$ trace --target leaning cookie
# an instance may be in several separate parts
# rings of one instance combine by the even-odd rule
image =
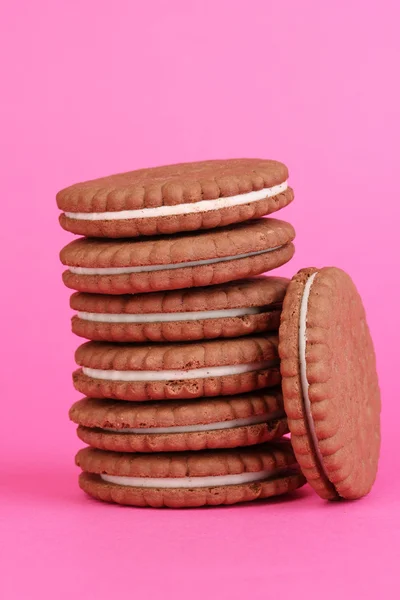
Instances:
[[[88,494],[100,500],[142,507],[197,507],[205,505],[216,505],[232,504],[260,499],[287,493],[301,487],[306,480],[299,470],[289,440],[282,440],[249,448],[156,454],[138,454],[111,452],[90,448],[81,449],[76,456],[76,464],[83,470],[79,482],[81,488]]]
[[[127,172],[73,185],[57,193],[57,205],[63,212],[60,217],[61,226],[69,231],[83,236],[116,238],[144,236],[214,228],[258,218],[283,208],[293,200],[293,191],[288,185],[288,171],[285,165],[276,161],[256,159],[230,159],[181,164]]]
[[[189,401],[173,401],[137,403],[90,398],[81,399],[72,406],[69,413],[71,420],[78,424],[77,434],[81,440],[93,447],[106,450],[124,452],[155,452],[197,450],[238,447],[259,444],[282,436],[288,432],[281,391],[278,387],[257,392],[229,397],[200,399],[195,402]]]
[[[71,296],[70,306],[78,312],[72,317],[72,331],[82,337],[96,341],[129,342],[165,342],[234,337],[279,329],[281,306],[288,282],[285,278],[261,276],[251,279],[209,287],[153,293],[115,296],[111,295],[76,293]]]
[[[362,301],[349,275],[337,268],[310,269],[301,270],[289,285],[283,306],[279,345],[284,403],[294,449],[301,468],[311,485],[321,497],[331,499],[339,498],[354,499],[362,497],[370,491],[376,477],[380,446],[380,395],[373,346]]]
[[[211,231],[135,240],[120,240],[78,239],[66,246],[60,253],[61,262],[69,268],[63,274],[63,281],[67,287],[84,292],[108,294],[124,294],[170,290],[213,285],[254,276],[278,267],[289,261],[295,251],[292,242],[295,236],[294,228],[288,223],[278,220],[266,218]]]
[[[134,401],[180,399],[239,394],[279,384],[280,379],[277,335],[262,335],[230,339],[188,343],[164,344],[116,344],[97,342],[87,342],[78,348],[74,358],[81,368],[74,372],[73,377],[75,388],[87,396],[97,398],[107,398]]]

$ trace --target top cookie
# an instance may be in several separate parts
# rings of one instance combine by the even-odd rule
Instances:
[[[375,355],[362,301],[349,275],[336,268],[309,269],[300,270],[289,285],[283,306],[280,331],[279,345],[284,403],[293,446],[299,464],[308,481],[321,497],[331,499],[339,498],[356,499],[368,493],[376,477],[380,446],[380,395],[375,363]]]
[[[293,200],[293,190],[287,186],[288,171],[286,166],[277,161],[257,159],[230,159],[177,164],[122,173],[73,185],[60,191],[57,195],[57,205],[64,212],[60,216],[60,223],[63,228],[75,234],[96,237],[122,238],[210,229],[261,217],[281,209]]]

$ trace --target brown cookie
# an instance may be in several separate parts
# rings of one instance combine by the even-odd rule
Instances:
[[[116,344],[96,342],[87,342],[78,348],[75,355],[76,362],[81,368],[74,372],[73,378],[76,389],[89,397],[117,399],[135,401],[195,398],[237,394],[280,384],[278,350],[278,337],[274,335],[266,335],[180,344]]]
[[[120,294],[159,291],[213,285],[257,275],[275,268],[289,261],[295,251],[292,242],[295,234],[291,225],[282,221],[266,218],[215,230],[164,237],[155,237],[135,241],[129,240],[110,241],[95,239],[78,239],[66,246],[60,253],[61,262],[70,268],[63,273],[63,281],[67,287],[85,292],[108,294]]]
[[[349,499],[360,498],[369,492],[376,477],[380,445],[380,395],[375,363],[375,355],[361,299],[350,277],[338,268],[311,268],[300,271],[289,285],[283,308],[279,344],[284,402],[294,450],[301,468],[309,482],[321,497],[331,499],[341,497]]]
[[[199,450],[236,447],[254,445],[280,437],[288,432],[280,387],[247,394],[220,398],[205,398],[194,401],[173,401],[136,403],[103,399],[85,398],[75,403],[70,410],[70,419],[79,425],[77,432],[80,439],[89,445],[100,449],[123,452],[154,452]]]
[[[281,209],[293,200],[293,190],[287,186],[288,171],[285,165],[276,161],[256,159],[230,159],[181,164],[134,171],[76,184],[57,193],[57,203],[62,212],[60,222],[63,228],[76,234],[93,237],[121,238],[173,233],[220,227],[260,217]]]
[[[194,340],[241,336],[279,328],[281,307],[288,281],[284,278],[261,276],[251,279],[223,284],[219,286],[153,293],[115,296],[111,295],[76,293],[71,296],[70,306],[78,312],[72,318],[72,331],[82,337],[97,341],[132,342],[153,342],[190,341]]]
[[[305,483],[305,479],[299,470],[288,439],[275,442],[247,448],[158,454],[135,454],[111,452],[90,448],[81,449],[76,456],[76,464],[84,470],[80,477],[80,487],[88,494],[100,500],[143,507],[196,507],[207,505],[233,504],[281,494],[294,490]]]

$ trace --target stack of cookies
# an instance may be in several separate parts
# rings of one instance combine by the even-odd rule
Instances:
[[[77,371],[73,374],[75,388],[86,396],[71,407],[70,417],[78,426],[78,435],[89,447],[79,451],[75,461],[81,467],[80,486],[89,494],[101,500],[140,506],[191,506],[230,504],[284,493],[300,487],[306,480],[299,469],[290,442],[282,436],[288,432],[281,390],[277,332],[288,280],[263,274],[289,261],[293,254],[294,227],[284,221],[263,217],[286,206],[293,199],[286,166],[273,160],[244,159],[195,163],[135,171],[74,185],[57,194],[61,227],[75,234],[84,235],[61,250],[61,260],[67,269],[62,276],[66,286],[76,291],[71,298],[73,332],[88,340],[76,352]]]

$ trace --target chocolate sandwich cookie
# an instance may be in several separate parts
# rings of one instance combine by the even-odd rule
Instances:
[[[172,401],[137,403],[90,398],[81,399],[72,406],[69,413],[71,420],[78,424],[77,432],[80,439],[89,445],[100,449],[123,452],[155,452],[197,450],[240,447],[258,444],[280,437],[288,432],[281,391],[278,387],[248,394],[218,398],[206,398],[195,401]]]
[[[61,226],[68,231],[85,236],[115,238],[155,235],[214,228],[258,218],[283,208],[293,200],[293,191],[288,186],[288,171],[285,165],[276,161],[256,159],[230,159],[181,164],[134,171],[76,184],[57,193],[57,205],[63,212],[60,217]]]
[[[275,268],[289,261],[295,251],[292,242],[295,235],[293,227],[288,223],[278,220],[266,218],[215,230],[164,237],[156,237],[139,240],[122,240],[78,239],[66,246],[60,253],[61,262],[69,268],[63,274],[63,281],[67,287],[84,292],[110,294],[121,294],[159,291],[213,285],[257,275]]]
[[[233,504],[287,493],[305,484],[305,479],[299,470],[289,440],[282,440],[249,448],[155,454],[135,454],[111,452],[90,448],[81,449],[76,456],[76,463],[83,471],[79,479],[80,486],[86,493],[100,500],[142,507],[197,507],[205,505],[214,505]]]
[[[75,334],[85,338],[97,341],[132,342],[143,342],[188,341],[204,339],[234,337],[279,329],[281,307],[288,281],[284,278],[260,276],[251,279],[208,287],[155,293],[114,296],[110,295],[77,293],[72,295],[70,301],[71,308],[78,312],[72,317],[72,329]]]
[[[301,468],[311,485],[322,498],[334,499],[340,497],[350,499],[360,498],[369,492],[376,478],[380,446],[380,394],[375,362],[375,354],[362,301],[349,275],[336,268],[311,268],[300,271],[289,285],[283,307],[279,346],[284,402],[294,450]]]
[[[280,383],[277,335],[261,335],[230,339],[188,343],[164,344],[117,344],[97,342],[87,342],[78,348],[75,355],[76,362],[81,368],[74,372],[73,378],[76,389],[89,397],[137,401],[194,398],[237,394],[276,385]]]

